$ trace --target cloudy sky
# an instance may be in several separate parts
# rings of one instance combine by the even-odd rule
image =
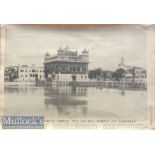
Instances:
[[[89,62],[90,60],[89,69],[100,67],[106,70],[112,70],[116,69],[121,58],[123,55],[126,65],[132,65],[146,67],[146,52],[145,48],[146,44],[146,33],[145,29],[135,25],[125,26],[101,26],[93,28],[94,26],[88,28],[84,27],[78,28],[78,26],[74,26],[70,28],[66,26],[57,28],[57,26],[43,25],[7,25],[6,30],[6,66],[12,65],[25,64],[30,64],[43,65],[43,61],[45,53],[48,52],[52,55],[56,55],[56,52],[59,47],[65,47],[68,45],[71,49],[79,51],[79,54],[85,48],[89,50]]]

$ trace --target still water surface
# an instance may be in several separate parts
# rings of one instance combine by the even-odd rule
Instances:
[[[56,118],[65,118],[63,117],[72,118],[86,118],[90,117],[107,118],[143,118],[147,116],[147,92],[143,91],[125,90],[125,91],[114,89],[107,89],[105,88],[101,89],[97,88],[63,87],[36,87],[32,86],[27,87],[18,86],[5,86],[5,98],[4,115],[42,115],[47,117]]]

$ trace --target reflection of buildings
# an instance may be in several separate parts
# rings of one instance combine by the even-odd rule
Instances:
[[[67,46],[66,48],[62,48],[60,47],[57,51],[57,55],[53,57],[52,57],[47,53],[46,53],[44,61],[45,72],[46,78],[48,78],[52,77],[53,80],[60,81],[73,81],[71,80],[78,81],[86,81],[88,78],[88,51],[85,49],[83,50],[81,55],[78,55],[77,51],[73,51]]]
[[[34,86],[23,87],[18,85],[16,85],[9,87],[5,86],[4,89],[4,91],[5,93],[9,93],[20,94],[18,95],[23,94],[27,94],[28,93],[35,94],[36,90],[34,87]]]
[[[63,88],[58,87],[56,88],[49,88],[45,87],[44,90],[44,95],[45,97],[44,102],[47,109],[54,113],[56,109],[58,115],[61,116],[68,116],[72,117],[77,116],[82,116],[86,115],[87,111],[87,101],[82,99],[81,97],[87,95],[87,89],[85,88],[75,88],[71,87]],[[53,112],[52,110],[53,108]]]
[[[124,59],[122,56],[121,61],[121,62],[118,66],[119,68],[124,70],[123,78],[124,77],[126,79],[131,80],[129,79],[134,79],[135,81],[139,81],[140,80],[145,81],[147,76],[147,73],[145,69],[141,67],[133,66],[128,66],[124,64]]]

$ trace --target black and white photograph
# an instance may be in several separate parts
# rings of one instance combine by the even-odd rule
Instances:
[[[2,121],[5,125],[13,121],[17,122],[34,116],[34,119],[43,119],[44,124],[43,128],[103,128],[138,128],[147,129],[150,125],[150,107],[147,100],[148,95],[147,84],[147,57],[148,37],[146,28],[139,25],[83,25],[56,25],[37,25],[4,25],[5,33],[5,56],[4,79],[4,92],[3,117]]]

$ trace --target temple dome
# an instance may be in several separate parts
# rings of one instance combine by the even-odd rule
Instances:
[[[87,55],[88,55],[89,51],[87,49],[86,51],[86,47],[82,52],[82,54]]]
[[[49,55],[48,51],[45,55],[45,57],[50,57],[50,53]]]

